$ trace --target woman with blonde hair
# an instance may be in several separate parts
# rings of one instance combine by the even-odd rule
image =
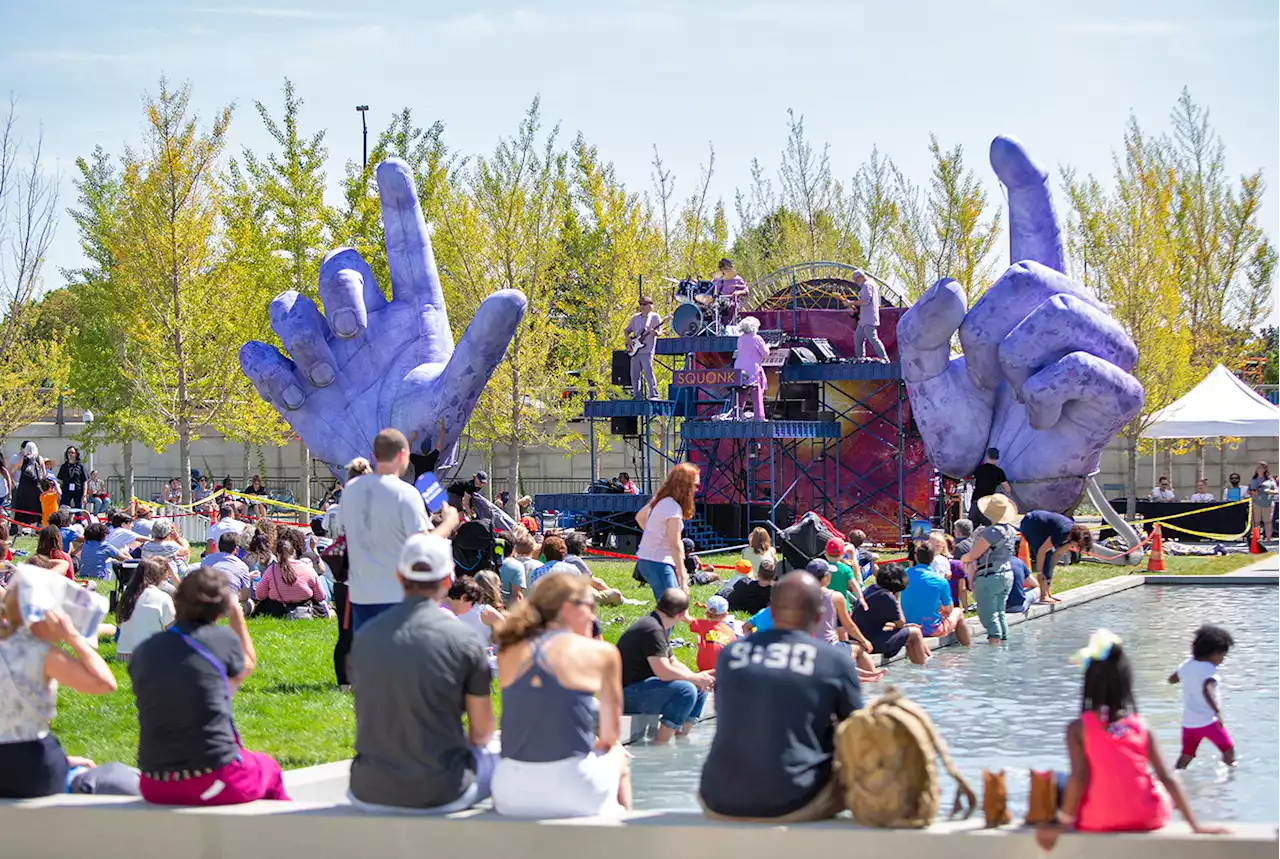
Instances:
[[[764,527],[755,527],[749,535],[749,545],[742,551],[742,558],[751,564],[751,577],[757,577],[761,561],[768,560],[776,564],[777,558],[776,550],[772,545],[770,535]]]
[[[517,605],[493,633],[498,650],[498,679],[503,698],[501,733],[502,755],[492,779],[494,809],[500,814],[525,818],[580,817],[617,813],[631,806],[630,777],[625,753],[620,744],[622,705],[621,658],[615,646],[591,639],[595,601],[588,578],[565,573],[552,573],[539,580],[526,599]],[[597,695],[599,716],[598,735],[596,727]]]
[[[670,587],[687,591],[689,584],[685,579],[683,536],[683,523],[694,515],[694,498],[700,483],[700,470],[693,463],[682,463],[673,468],[652,500],[636,514],[636,520],[643,532],[637,553],[637,570],[652,590],[656,601]]]
[[[745,374],[747,387],[740,389],[739,404],[745,409],[749,389],[753,402],[753,419],[759,421],[765,420],[763,397],[767,384],[763,363],[769,352],[769,348],[759,333],[760,323],[757,318],[748,316],[739,323],[741,331],[737,344],[734,367]]]

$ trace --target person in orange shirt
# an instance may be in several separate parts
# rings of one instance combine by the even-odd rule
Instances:
[[[40,503],[41,507],[41,526],[49,525],[50,516],[59,508],[59,494],[52,481],[46,478],[41,481]]]
[[[739,637],[739,632],[735,627],[733,619],[728,616],[729,612],[728,603],[725,598],[717,595],[707,599],[705,618],[689,620],[690,630],[700,638],[695,662],[699,671],[711,671],[715,669],[717,659],[721,650]]]

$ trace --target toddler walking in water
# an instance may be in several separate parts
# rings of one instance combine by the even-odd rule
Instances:
[[[1185,769],[1194,758],[1201,742],[1207,738],[1221,753],[1225,764],[1232,766],[1235,762],[1233,742],[1224,726],[1216,692],[1217,687],[1216,672],[1234,643],[1231,635],[1223,628],[1206,623],[1196,631],[1192,645],[1192,656],[1181,664],[1168,679],[1169,684],[1182,684],[1182,748],[1175,769]]]
[[[1132,670],[1119,638],[1105,630],[1098,630],[1078,656],[1085,667],[1081,717],[1068,725],[1066,736],[1071,769],[1056,824],[1045,825],[1037,830],[1037,841],[1044,850],[1052,849],[1062,831],[1073,828],[1083,832],[1144,832],[1159,829],[1168,822],[1170,798],[1194,832],[1201,834],[1224,834],[1226,829],[1204,826],[1195,818],[1182,787],[1167,767],[1144,720],[1138,715],[1133,693]]]

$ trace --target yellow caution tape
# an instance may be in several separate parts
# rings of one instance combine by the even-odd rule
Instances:
[[[229,496],[243,500],[250,503],[260,503],[297,511],[307,513],[313,515],[323,515],[323,511],[313,509],[301,506],[275,500],[265,496],[249,495],[235,491],[224,490]]]

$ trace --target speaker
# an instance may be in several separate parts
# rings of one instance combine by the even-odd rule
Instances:
[[[818,359],[810,349],[804,346],[792,346],[786,363],[790,365],[803,364],[814,364],[818,363]]]
[[[613,550],[619,553],[626,554],[635,554],[638,548],[639,540],[639,536],[634,534],[626,533],[615,533],[614,540]]]
[[[801,400],[804,404],[804,408],[811,411],[816,411],[820,408],[819,384],[807,382],[783,382],[780,387],[779,396],[782,399]]]
[[[635,436],[639,435],[638,424],[638,418],[635,416],[627,417],[612,417],[610,420],[610,430],[613,435],[631,436]]]
[[[630,373],[630,357],[625,350],[614,350],[612,354],[611,373],[611,384],[628,388],[631,382]]]
[[[840,361],[840,356],[827,338],[812,338],[805,341],[807,346],[818,358],[821,363],[830,363]]]

